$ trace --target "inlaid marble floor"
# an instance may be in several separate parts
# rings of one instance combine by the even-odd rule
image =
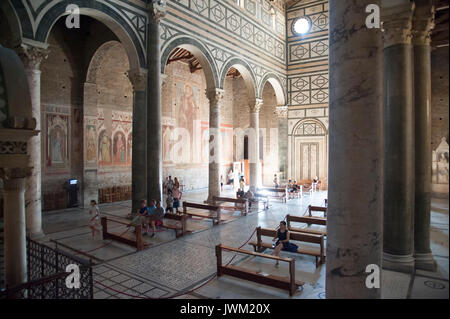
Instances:
[[[153,244],[150,248],[138,253],[132,248],[115,242],[90,254],[95,256],[97,265],[94,269],[94,279],[97,283],[95,289],[95,298],[164,298],[189,292],[176,298],[232,298],[236,299],[289,298],[288,292],[224,276],[218,279],[213,279],[216,269],[215,246],[220,243],[234,247],[240,247],[247,240],[257,226],[273,228],[288,214],[303,214],[309,204],[321,206],[328,193],[320,192],[290,201],[286,204],[272,199],[270,210],[251,213],[249,216],[236,219],[215,227],[208,221],[191,221],[197,232],[176,240],[173,231],[158,233],[155,239],[147,239]],[[404,274],[383,270],[383,298],[448,298],[448,201],[433,200],[432,227],[432,248],[439,266],[438,272],[432,273],[417,271],[415,275]],[[104,244],[103,240],[92,240],[88,227],[88,212],[80,209],[72,209],[44,214],[44,227],[47,241],[51,238],[82,251],[94,249]],[[313,257],[283,254],[296,259],[296,279],[306,283],[292,298],[299,299],[319,299],[325,297],[325,265],[316,269]],[[281,276],[288,276],[287,264],[275,269],[273,262],[257,258],[248,258],[244,256],[237,256],[233,263],[261,272]],[[124,218],[130,211],[130,202],[102,205],[101,210],[103,214]],[[204,190],[185,194],[185,201],[201,202],[208,196]],[[224,264],[234,256],[230,253],[224,253]],[[210,280],[208,284],[192,292],[192,289]],[[114,232],[121,233],[121,229],[118,225]]]

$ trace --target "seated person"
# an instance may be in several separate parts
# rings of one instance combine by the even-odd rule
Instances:
[[[131,225],[135,226],[142,225],[144,230],[148,231],[149,226],[147,220],[147,219],[149,215],[149,208],[147,205],[147,201],[145,200],[141,200],[141,206],[137,211],[137,213],[134,219],[132,220]]]
[[[248,199],[249,207],[250,209],[253,201],[254,202],[255,202],[254,195],[252,191],[250,190],[249,190],[245,193],[244,198],[247,199]]]
[[[287,186],[287,190],[288,192],[292,192],[293,190],[293,186],[291,178],[288,182]]]
[[[154,237],[156,233],[156,226],[161,226],[162,224],[162,220],[164,216],[164,210],[161,206],[161,204],[158,200],[158,204],[155,200],[151,200],[148,209],[149,211],[147,221],[148,221],[148,225],[151,225],[153,230],[153,235],[152,233],[151,237]],[[159,204],[159,209],[158,207]]]
[[[278,229],[277,230],[277,236],[273,239],[274,243],[276,241],[275,245],[273,245],[274,248],[273,255],[280,257],[280,254],[281,250],[291,252],[297,252],[298,248],[298,246],[290,242],[290,233],[288,229],[287,228],[287,224],[285,221],[281,221]],[[276,260],[276,266],[278,266],[280,261]]]
[[[241,188],[239,188],[237,192],[237,198],[240,199],[245,198],[245,193],[243,189]]]
[[[313,185],[313,190],[317,190],[318,186],[320,183],[319,177],[318,176],[314,176],[316,177],[313,179],[312,187]]]

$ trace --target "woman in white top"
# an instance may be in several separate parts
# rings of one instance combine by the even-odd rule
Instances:
[[[89,212],[90,216],[89,228],[90,226],[92,233],[92,238],[95,239],[95,233],[98,232],[100,233],[100,214],[99,209],[95,200],[91,200],[90,208]]]

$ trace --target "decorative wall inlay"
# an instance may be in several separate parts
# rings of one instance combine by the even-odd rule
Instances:
[[[0,154],[19,154],[26,155],[27,153],[27,142],[10,142],[0,141]]]

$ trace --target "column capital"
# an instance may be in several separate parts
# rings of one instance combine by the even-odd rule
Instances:
[[[259,113],[263,104],[263,99],[261,99],[257,98],[249,103],[250,111],[252,113]]]
[[[9,184],[11,189],[17,186],[15,182],[20,182],[20,181],[25,179],[30,176],[31,176],[32,172],[32,168],[27,167],[23,168],[19,167],[20,168],[1,168],[0,171],[0,177],[4,182],[4,188],[7,189]],[[24,184],[23,187],[25,186]]]
[[[217,89],[206,90],[206,95],[209,100],[211,105],[215,105],[219,104],[224,97],[224,90],[215,88]]]
[[[148,7],[149,9],[150,18],[154,19],[158,24],[159,24],[161,20],[165,17],[167,12],[166,5],[164,0],[152,0]]]
[[[430,45],[431,41],[431,33],[435,26],[435,9],[433,5],[427,5],[425,6],[417,6],[414,14],[412,31],[413,37],[413,44],[418,45]]]
[[[127,74],[133,87],[134,91],[146,91],[147,85],[147,72],[142,70],[129,70]]]
[[[288,106],[277,106],[275,111],[274,114],[276,114],[279,119],[287,119],[288,117]]]
[[[17,53],[21,59],[24,65],[26,70],[34,70],[39,71],[41,62],[47,58],[50,52],[48,49],[30,45],[28,44],[23,44],[16,49]]]
[[[401,44],[411,44],[412,34],[412,19],[415,5],[413,2],[386,8],[384,9],[382,18],[383,24],[383,33],[384,47],[386,48],[394,45]]]

